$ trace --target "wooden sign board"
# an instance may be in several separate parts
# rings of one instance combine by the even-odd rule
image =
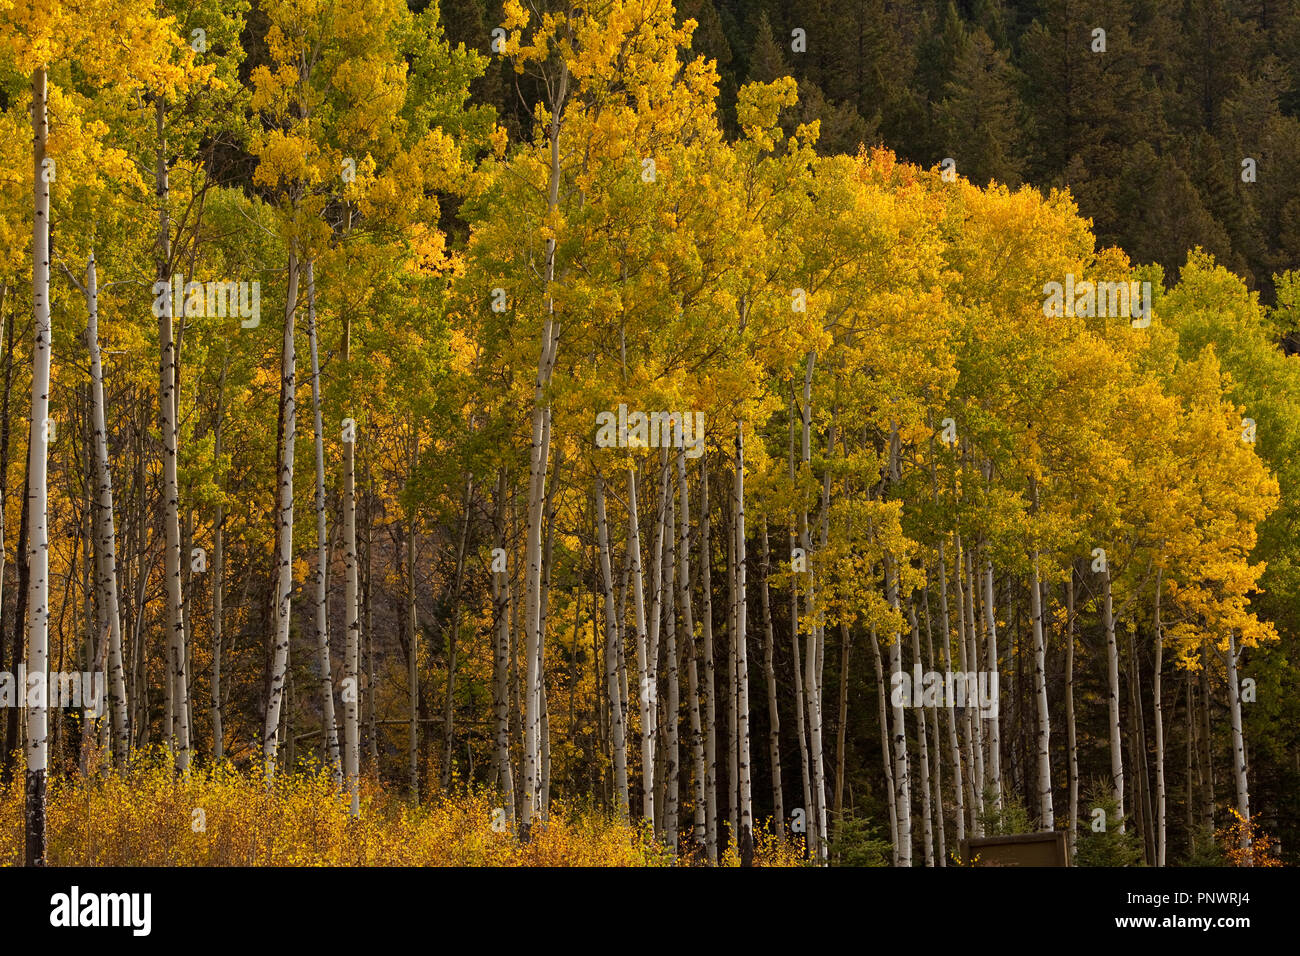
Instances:
[[[1070,865],[1066,832],[1062,831],[1054,831],[1025,834],[1011,834],[963,840],[961,846],[961,856],[968,866],[1003,866],[1058,867]]]

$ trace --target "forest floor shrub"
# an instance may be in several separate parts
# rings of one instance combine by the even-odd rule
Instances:
[[[360,820],[349,819],[347,798],[337,791],[329,772],[317,769],[282,774],[269,784],[257,773],[223,764],[177,776],[163,759],[143,759],[126,771],[56,778],[49,784],[47,815],[47,864],[60,866],[669,866],[673,856],[640,826],[588,807],[553,804],[549,821],[535,826],[527,844],[492,827],[497,798],[487,790],[435,797],[412,807],[402,788],[384,788],[371,778],[363,778]],[[23,863],[23,783],[20,771],[11,785],[0,789],[0,866]],[[802,863],[795,844],[759,833],[755,865],[788,866]],[[723,865],[739,865],[734,847],[724,854]],[[687,853],[680,862],[695,862],[696,857]]]

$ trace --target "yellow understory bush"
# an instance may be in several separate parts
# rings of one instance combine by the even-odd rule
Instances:
[[[177,777],[163,759],[139,759],[129,771],[56,779],[49,786],[47,816],[47,862],[52,866],[671,866],[673,856],[639,827],[598,810],[554,805],[548,823],[536,825],[527,844],[492,828],[495,795],[482,791],[432,799],[415,808],[406,801],[404,792],[383,790],[374,780],[363,780],[360,820],[349,819],[346,798],[337,792],[329,773],[311,769],[281,775],[269,785],[258,773],[238,770],[227,764]],[[0,865],[20,865],[23,858],[23,785],[20,773],[11,786],[0,790]],[[757,865],[794,865],[800,861],[794,847],[766,837],[757,842],[755,861]],[[736,863],[734,851],[724,857],[724,865]]]

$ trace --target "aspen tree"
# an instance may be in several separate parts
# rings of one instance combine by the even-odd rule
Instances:
[[[87,308],[86,342],[90,352],[91,414],[96,492],[95,531],[95,552],[96,586],[100,611],[108,632],[108,686],[114,763],[121,767],[128,755],[130,743],[127,728],[128,704],[124,681],[117,570],[117,539],[114,518],[114,501],[107,445],[107,431],[98,325],[98,283],[96,263],[92,252],[87,264],[84,292]]]

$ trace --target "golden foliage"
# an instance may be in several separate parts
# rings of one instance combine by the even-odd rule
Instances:
[[[1276,854],[1277,848],[1274,840],[1262,830],[1257,819],[1244,819],[1235,808],[1228,808],[1232,820],[1222,828],[1217,829],[1215,835],[1230,865],[1240,867],[1278,867],[1283,865]]]
[[[527,844],[492,827],[497,797],[488,791],[438,798],[414,808],[399,793],[364,779],[360,820],[349,820],[347,799],[337,791],[327,770],[282,774],[270,784],[255,772],[240,772],[228,764],[176,777],[163,753],[124,773],[51,780],[48,798],[48,864],[60,866],[667,866],[673,862],[669,851],[649,838],[642,828],[591,809],[555,804],[549,822],[536,824]],[[21,865],[23,849],[23,787],[20,779],[0,793],[0,865]],[[754,862],[759,865],[793,865],[799,861],[794,847],[759,832]],[[733,846],[724,863],[739,863]]]

